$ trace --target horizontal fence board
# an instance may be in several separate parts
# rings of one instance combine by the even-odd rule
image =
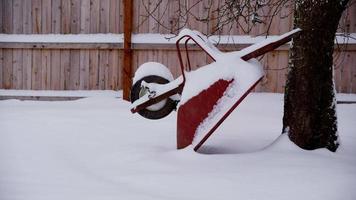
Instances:
[[[111,49],[115,49],[119,50],[123,49],[123,43],[32,43],[10,42],[0,42],[0,49],[80,49]],[[132,50],[176,50],[176,44],[146,43],[132,43]],[[253,44],[219,44],[218,48],[223,51],[234,51],[243,49]],[[335,46],[335,50],[339,48],[343,51],[356,51],[356,44],[339,44]],[[275,49],[281,51],[289,50],[289,44],[285,44]],[[189,50],[201,50],[201,48],[196,45],[192,44],[188,44]],[[182,50],[185,46],[181,43],[180,47]]]
[[[123,44],[115,43],[29,43],[5,42],[0,42],[0,49],[121,49],[123,48]]]
[[[1,88],[10,89],[46,89],[57,90],[80,89],[121,89],[121,75],[123,50],[117,49],[9,49],[0,49],[0,58],[2,51],[1,68]],[[255,91],[272,92],[284,92],[288,62],[288,50],[276,50],[263,56],[261,61],[264,66],[266,75],[262,82],[256,87]],[[336,51],[334,57],[335,75],[334,75],[337,92],[355,93],[356,71],[355,56],[356,58],[356,51],[344,51],[340,53]],[[154,50],[138,49],[133,51],[133,59],[134,71],[142,64],[150,61],[159,62],[167,66],[175,77],[181,75],[180,65],[176,50]],[[201,51],[193,50],[189,52],[192,68],[195,69],[209,63],[208,57]],[[188,63],[184,57],[183,63]]]

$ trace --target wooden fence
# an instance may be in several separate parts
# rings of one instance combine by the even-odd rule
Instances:
[[[2,43],[0,45],[0,88],[10,89],[63,90],[122,89],[122,58],[123,54],[122,45],[113,44],[81,43],[58,43],[54,44],[32,43]],[[108,33],[123,33],[123,5],[122,0],[0,0],[0,33],[9,34],[85,34]],[[146,9],[153,9],[158,0],[134,0],[134,12],[133,21],[134,33],[176,33],[175,28],[181,23],[172,12],[178,4],[178,0],[163,0],[161,5],[157,9],[157,13],[155,17],[161,19],[162,23],[157,23],[153,17],[148,17]],[[266,70],[266,76],[256,89],[256,91],[276,92],[283,92],[286,78],[288,58],[288,49],[282,48],[264,56],[262,61]],[[356,45],[342,45],[342,50],[335,53],[335,75],[336,87],[339,92],[356,93]],[[177,53],[172,45],[157,45],[151,44],[137,45],[133,44],[133,60],[134,70],[141,64],[148,61],[158,61],[169,67],[175,76],[179,75]],[[270,30],[271,35],[283,33],[291,29],[292,23],[292,17],[281,18],[277,17],[273,21]],[[356,32],[356,3],[345,12],[341,22],[350,32]],[[208,34],[217,22],[213,20],[207,24],[198,22],[189,18],[186,27],[198,30]],[[190,52],[193,65],[197,67],[205,64],[209,61],[202,52],[194,50]],[[206,0],[192,9],[199,15],[203,15],[208,11],[203,7],[212,0]],[[230,29],[225,29],[221,34],[244,34],[238,27],[234,26]],[[259,35],[267,26],[263,24],[253,28],[251,35]],[[289,12],[291,8],[286,8],[281,12],[281,16]],[[185,1],[192,4],[197,1]],[[226,48],[231,49],[235,45],[231,45]],[[216,4],[222,1],[211,1]]]

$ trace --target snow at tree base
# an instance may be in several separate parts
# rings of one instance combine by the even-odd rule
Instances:
[[[166,118],[159,120],[148,120],[136,114],[131,114],[129,108],[131,104],[111,95],[92,95],[88,98],[72,101],[53,102],[8,100],[0,101],[0,200],[37,200],[42,199],[65,200],[150,199],[268,199],[277,200],[294,199],[351,200],[356,198],[356,134],[356,104],[338,104],[337,108],[339,132],[341,145],[335,154],[323,148],[313,151],[302,150],[289,141],[287,135],[281,135],[283,107],[283,94],[254,93],[249,95],[207,142],[195,153],[191,147],[181,150],[176,150],[176,114],[172,113]],[[356,95],[338,95],[339,100],[347,99],[355,101]]]

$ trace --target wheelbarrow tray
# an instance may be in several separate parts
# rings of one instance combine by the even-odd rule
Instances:
[[[263,67],[257,62],[247,62],[237,57],[233,57],[226,55],[225,58],[186,74],[186,82],[181,96],[181,100],[178,108],[177,125],[177,148],[180,149],[192,144],[194,145],[194,149],[197,150],[219,126],[238,105],[264,76]]]

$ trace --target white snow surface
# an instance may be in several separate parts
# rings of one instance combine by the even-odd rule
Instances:
[[[98,33],[100,34],[0,34],[0,42],[11,42],[34,43],[123,43],[123,34],[116,34],[110,33],[104,34]],[[157,34],[148,33],[144,34],[132,34],[132,44],[175,44],[178,37],[172,34]],[[256,36],[256,37],[245,35],[222,35],[220,36],[214,35],[209,37],[210,42],[217,44],[252,44],[257,43],[264,40],[266,36]],[[338,32],[334,43],[343,44],[356,44],[356,33],[351,33],[347,36]],[[274,38],[279,37],[274,35],[269,35],[267,38]]]
[[[55,97],[105,97],[122,97],[122,90],[118,91],[108,90],[60,90],[16,90],[0,89],[0,96],[34,96]]]
[[[162,77],[169,81],[171,81],[174,79],[172,74],[168,68],[164,65],[160,63],[156,62],[146,62],[139,66],[139,67],[136,71],[133,78],[133,84],[135,83],[144,77],[151,75],[154,75]]]
[[[101,33],[97,34],[0,34],[0,42],[10,42],[31,43],[123,43],[123,34],[114,34],[110,33],[104,34]]]
[[[310,151],[302,150],[291,143],[286,135],[280,136],[283,110],[283,98],[282,94],[262,93],[254,93],[249,95],[216,132],[202,147],[199,153],[193,151],[191,147],[181,150],[176,150],[176,115],[172,114],[161,120],[148,120],[129,112],[130,103],[113,97],[93,97],[72,101],[56,102],[5,100],[0,102],[0,200],[76,200],[80,199],[93,200],[115,200],[119,199],[142,200],[150,199],[154,200],[181,199],[190,200],[205,199],[245,199],[298,200],[302,199],[317,200],[333,200],[337,199],[352,200],[356,198],[356,135],[356,104],[345,104],[337,105],[338,122],[341,145],[336,153],[332,153],[325,149]]]

